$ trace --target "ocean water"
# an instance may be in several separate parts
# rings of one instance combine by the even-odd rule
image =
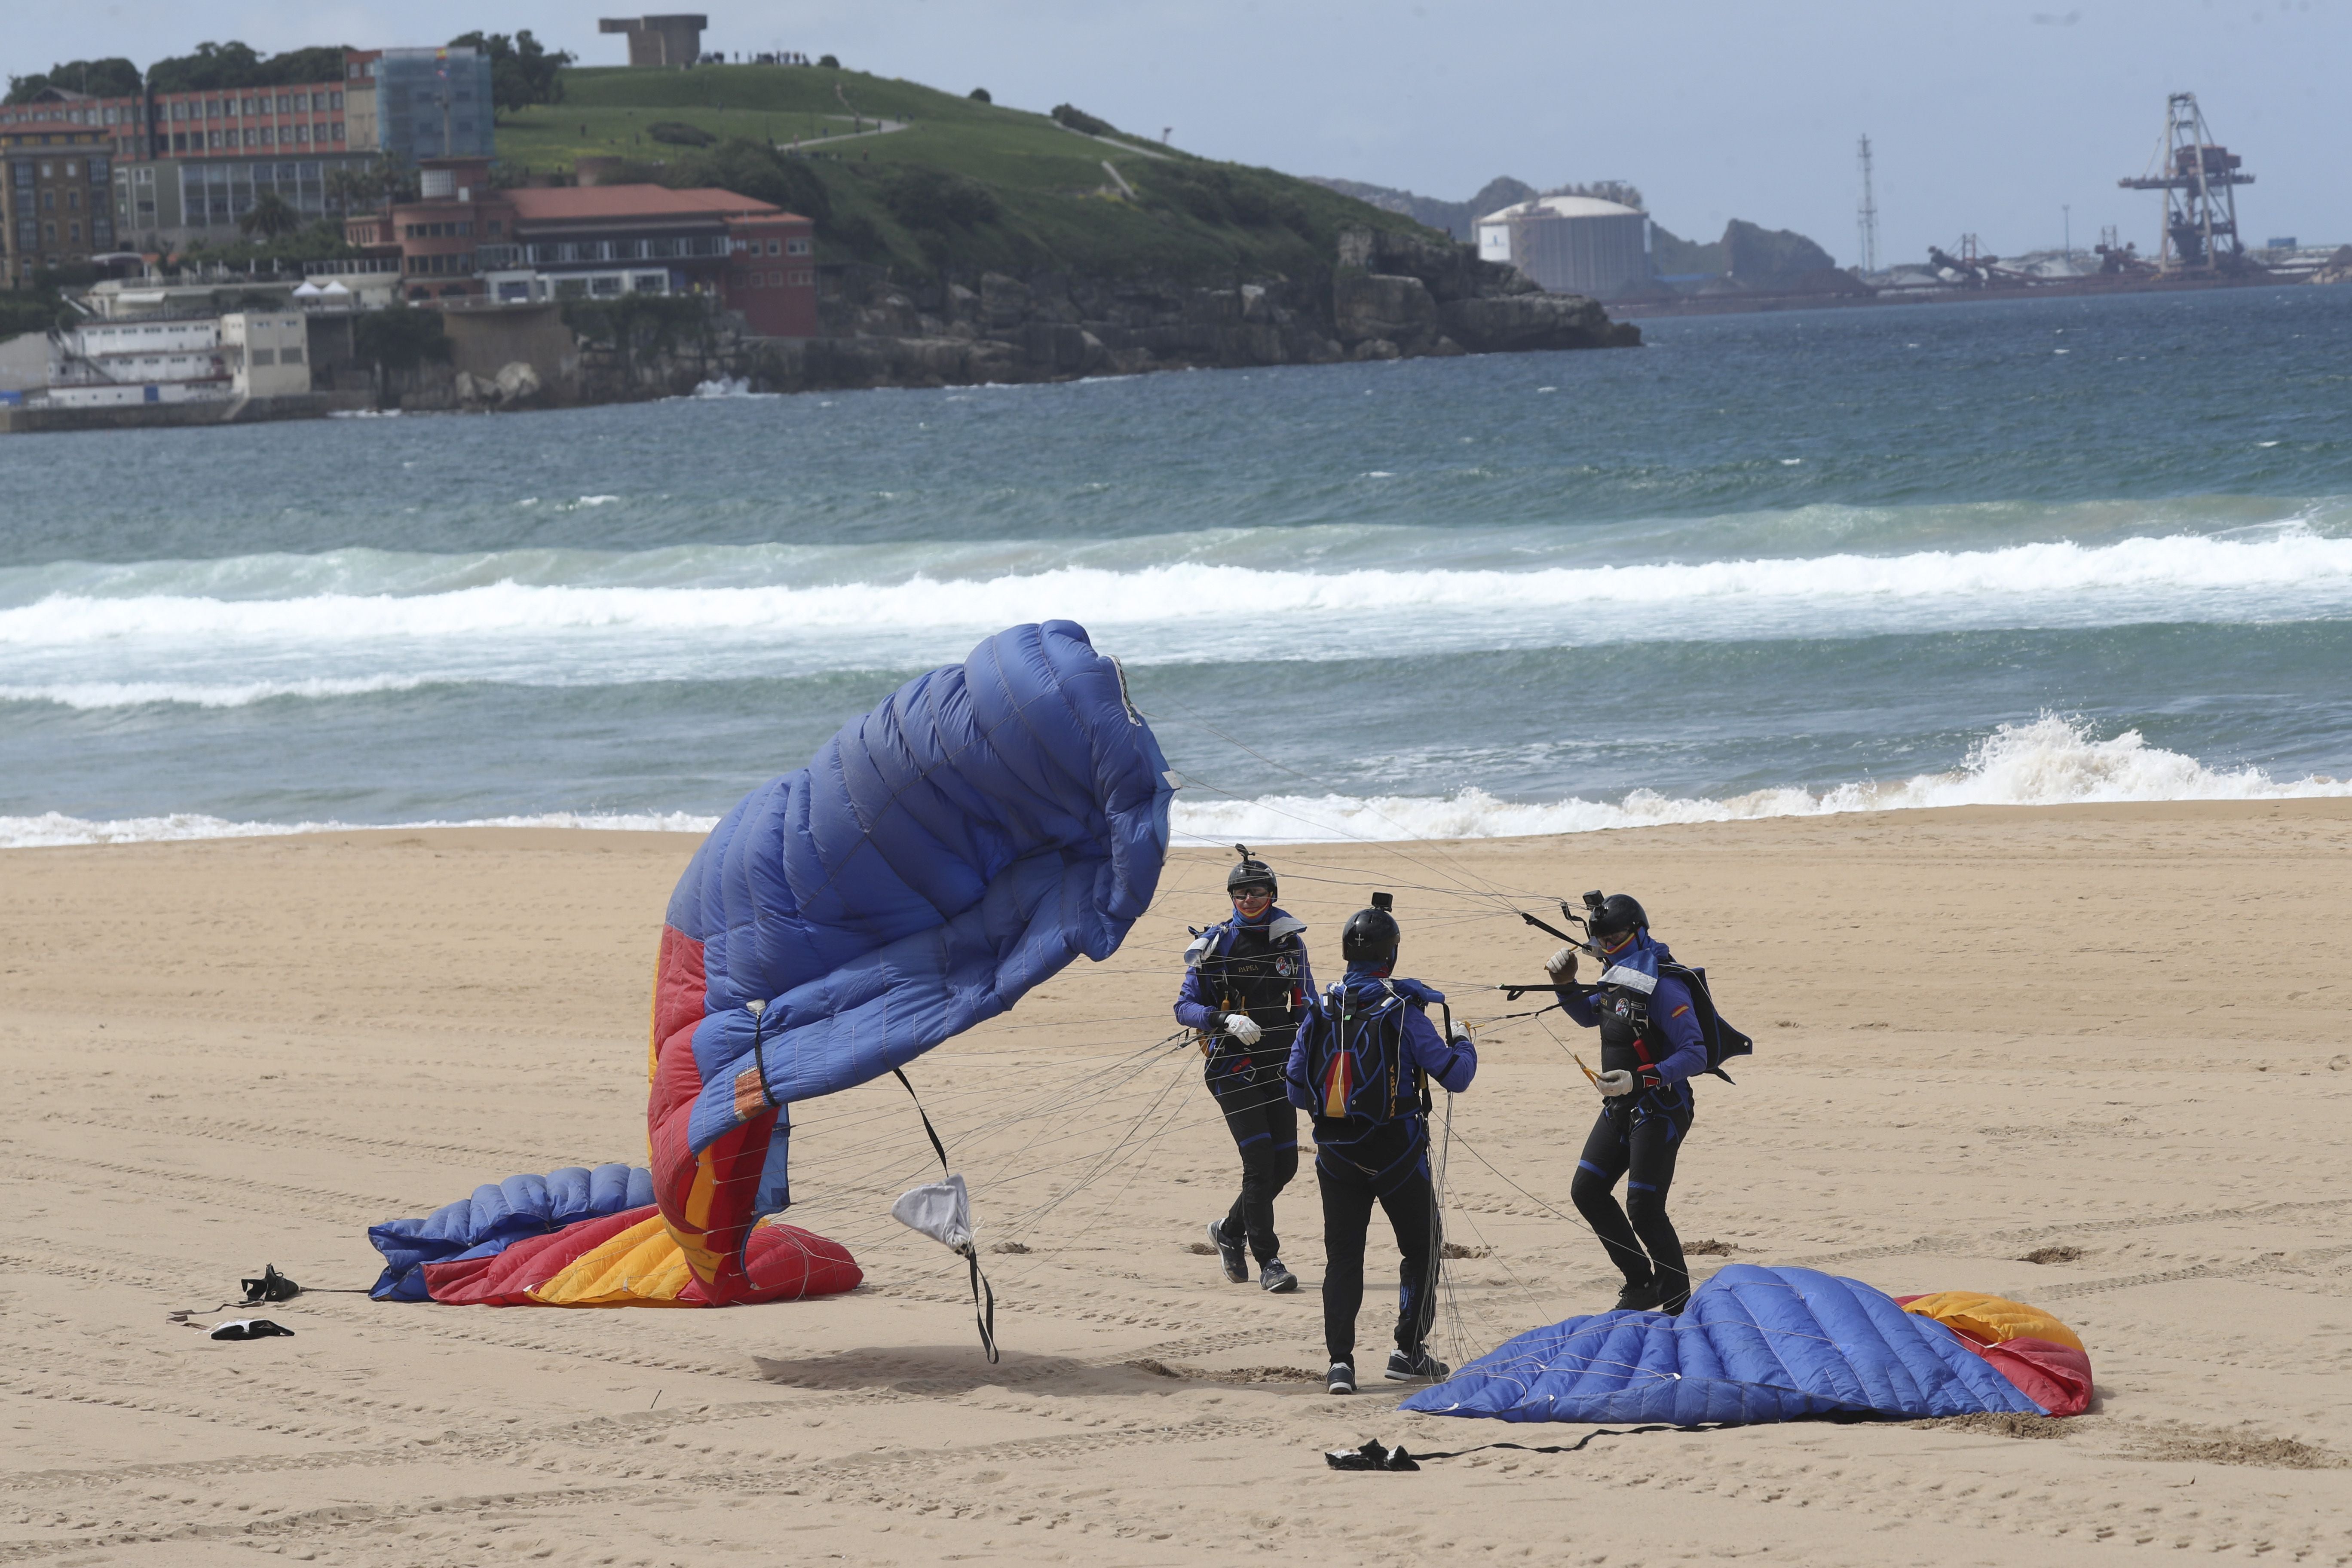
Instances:
[[[1185,787],[1177,825],[1191,842],[1522,833],[1925,805],[2352,794],[2352,289],[2292,289],[1651,321],[1645,350],[1161,375],[1047,386],[703,398],[522,416],[365,418],[245,428],[8,437],[0,443],[0,845],[268,831],[300,825],[507,821],[697,828],[908,677],[1018,619],[1071,617],[1120,658]]]

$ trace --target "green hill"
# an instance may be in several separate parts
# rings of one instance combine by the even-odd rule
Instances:
[[[498,155],[509,173],[568,174],[580,156],[620,157],[640,166],[635,173],[672,184],[718,184],[784,205],[817,219],[822,258],[871,262],[906,277],[1055,269],[1102,277],[1152,274],[1192,280],[1328,274],[1343,226],[1427,235],[1412,219],[1270,170],[1206,160],[1136,136],[1086,136],[1049,117],[862,72],[818,67],[726,65],[679,70],[579,68],[563,72],[564,101],[511,113],[497,128]],[[697,149],[681,126],[708,133],[716,144]]]

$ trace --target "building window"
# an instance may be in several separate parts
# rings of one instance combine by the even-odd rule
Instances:
[[[337,142],[342,142],[345,139],[345,128],[343,122],[336,121],[331,125],[331,140]]]
[[[342,92],[339,90],[331,92],[329,109],[339,111],[344,108]]]
[[[804,237],[787,240],[784,252],[789,255],[803,256],[812,254],[812,241]]]

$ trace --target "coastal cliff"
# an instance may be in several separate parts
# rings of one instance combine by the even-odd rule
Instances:
[[[1110,279],[1045,270],[1021,277],[990,271],[966,280],[894,281],[882,268],[849,267],[830,275],[820,302],[820,337],[798,341],[752,338],[735,318],[696,299],[566,311],[567,331],[551,337],[552,308],[539,311],[528,334],[487,312],[450,322],[461,346],[452,370],[426,374],[397,390],[404,408],[509,408],[639,400],[687,394],[704,383],[740,383],[754,392],[1032,383],[1177,369],[1234,368],[1640,345],[1639,328],[1612,320],[1593,300],[1545,293],[1513,269],[1478,260],[1467,247],[1392,231],[1342,230],[1334,266],[1312,279],[1274,275],[1213,288],[1161,277]],[[534,387],[520,397],[493,384],[509,361],[530,366]]]

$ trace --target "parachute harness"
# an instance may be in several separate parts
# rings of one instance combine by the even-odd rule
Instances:
[[[977,1329],[988,1362],[994,1365],[1001,1360],[993,1331],[994,1304],[992,1289],[979,1267],[975,1243],[968,1233],[953,1249],[967,1260]],[[921,1124],[941,1164],[943,1174],[961,1190],[961,1183],[950,1169],[943,1144],[908,1078],[899,1068],[891,1070],[914,1102]]]

